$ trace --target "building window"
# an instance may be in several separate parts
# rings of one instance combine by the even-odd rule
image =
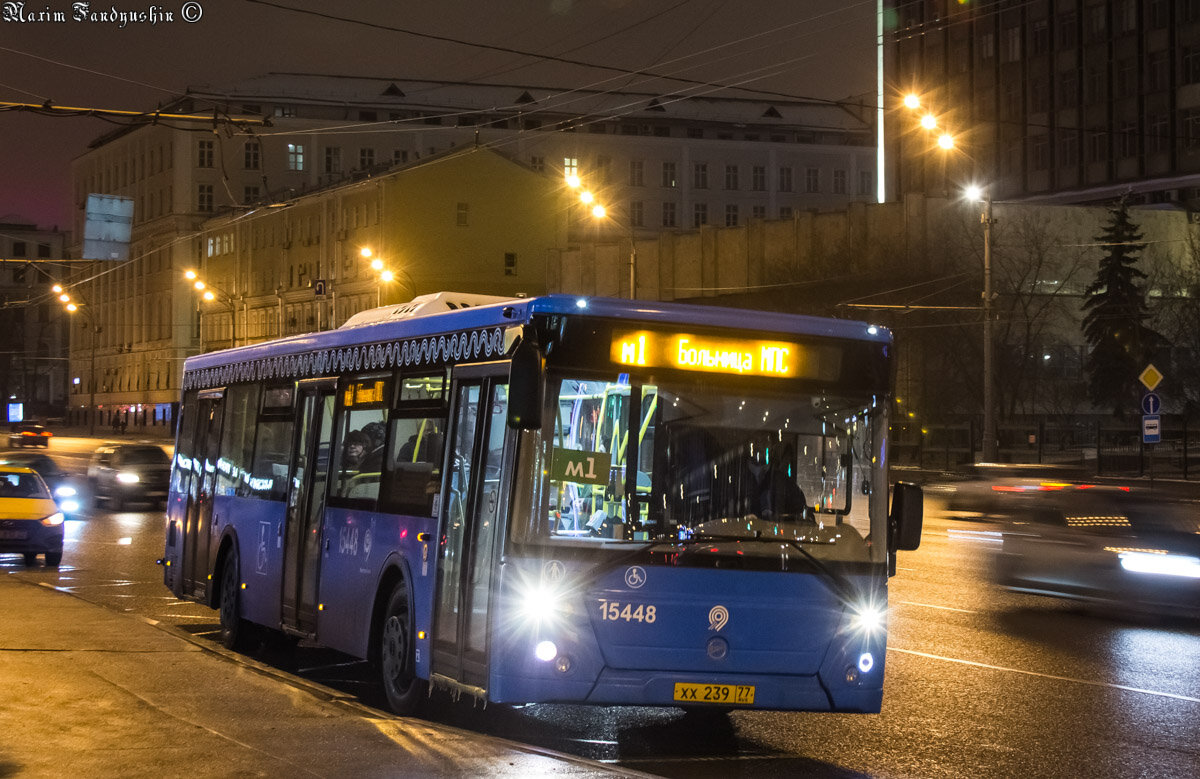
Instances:
[[[1030,101],[1030,111],[1034,113],[1041,113],[1048,110],[1049,102],[1048,88],[1046,78],[1038,76],[1030,79],[1029,85]]]
[[[793,192],[793,172],[791,167],[784,166],[779,168],[778,173],[778,191],[783,192]]]
[[[629,164],[629,185],[639,187],[644,186],[644,164],[642,160],[631,160]]]
[[[1200,46],[1188,46],[1183,49],[1182,68],[1182,83],[1187,84],[1200,82]]]
[[[766,206],[760,205],[754,205],[752,208],[752,219],[766,219]]]
[[[693,227],[698,228],[708,223],[707,203],[695,203],[693,209]]]
[[[1036,171],[1043,171],[1048,169],[1049,165],[1049,145],[1047,135],[1039,135],[1033,137],[1030,142],[1030,146],[1031,168]]]
[[[708,167],[706,163],[694,163],[693,168],[693,187],[697,189],[708,189]]]
[[[609,184],[611,180],[611,158],[605,155],[601,155],[597,157],[595,169],[595,178],[598,183],[603,184]]]
[[[805,191],[809,193],[815,193],[820,192],[820,172],[818,168],[812,167],[807,167],[805,173]]]
[[[793,218],[793,209],[789,206],[783,206],[779,208],[779,219],[789,220]]]
[[[1078,136],[1075,130],[1067,130],[1062,132],[1058,140],[1058,162],[1060,167],[1067,168],[1071,168],[1077,166],[1079,161],[1078,150]]]
[[[293,118],[297,116],[295,107],[291,106],[276,106],[274,109],[274,116],[280,118]]]
[[[197,167],[204,168],[212,168],[214,165],[214,141],[210,140],[199,140],[197,147],[198,154],[197,157]]]
[[[739,167],[736,165],[725,165],[725,189],[735,191],[739,189]]]
[[[872,183],[873,177],[871,171],[859,171],[859,184],[858,195],[869,195],[872,191]]]
[[[1086,104],[1094,104],[1106,102],[1106,67],[1091,66],[1085,69],[1084,100]]]
[[[1107,156],[1107,152],[1106,133],[1102,130],[1091,130],[1087,132],[1087,162],[1092,163],[1102,162],[1106,160]]]
[[[12,244],[12,252],[14,257],[25,257],[27,250],[25,241],[14,241]]]
[[[667,188],[673,188],[677,187],[677,182],[676,163],[672,162],[663,162],[662,168],[661,186]]]
[[[573,177],[578,177],[579,173],[578,158],[563,158],[563,174],[565,179],[570,179]]]
[[[1137,27],[1137,9],[1135,0],[1120,0],[1116,9],[1116,15],[1119,32],[1126,33],[1135,31]]]
[[[545,159],[541,156],[532,156],[530,160],[530,166],[532,170],[539,173],[543,173],[545,169]]]
[[[324,170],[324,174],[337,174],[342,172],[342,168],[341,147],[328,147],[325,149]]]
[[[1183,114],[1183,140],[1186,147],[1190,149],[1194,149],[1200,147],[1200,109],[1190,109]]]
[[[1057,103],[1059,107],[1074,107],[1078,105],[1078,75],[1074,69],[1059,73],[1058,88],[1058,96]]]
[[[41,244],[39,243],[37,247],[37,257],[43,259],[48,259],[51,255],[51,247],[47,244]]]
[[[1056,27],[1058,34],[1059,48],[1074,48],[1077,44],[1078,40],[1077,27],[1077,14],[1074,10],[1060,13]]]
[[[832,186],[833,194],[847,194],[847,172],[843,169],[835,169],[833,172]]]
[[[246,140],[244,148],[244,168],[247,170],[259,170],[261,167],[261,144],[257,139]]]
[[[664,202],[662,205],[662,227],[675,227],[677,223],[676,210],[676,204],[672,202]]]
[[[1147,91],[1162,91],[1168,88],[1169,71],[1170,63],[1168,51],[1151,51],[1146,53],[1146,71]]]
[[[629,206],[630,226],[639,228],[644,226],[644,203],[641,201],[631,201]]]
[[[978,44],[978,50],[980,59],[985,61],[992,59],[995,55],[995,45],[994,34],[989,31],[980,36]]]
[[[1049,28],[1047,19],[1038,19],[1033,22],[1031,26],[1029,44],[1031,55],[1039,55],[1047,53],[1049,46]]]
[[[1107,10],[1104,4],[1096,4],[1085,9],[1086,34],[1088,43],[1096,43],[1105,41],[1107,22],[1106,18]]]
[[[736,227],[739,223],[739,206],[735,204],[727,204],[725,207],[725,227]]]
[[[360,147],[359,164],[359,169],[365,170],[374,166],[375,160],[375,150],[371,147]]]
[[[1118,130],[1116,139],[1117,145],[1117,153],[1120,158],[1127,158],[1137,156],[1138,152],[1138,127],[1136,121],[1129,120],[1122,122]]]
[[[212,212],[214,209],[214,189],[212,184],[199,184],[197,190],[197,210],[201,212]]]
[[[509,276],[513,276],[517,275],[517,257],[516,253],[506,252],[504,255],[504,275]]]
[[[704,132],[702,128],[694,127],[688,127],[687,130],[687,137],[691,139],[700,139],[704,138]]]
[[[1165,152],[1169,150],[1169,115],[1165,113],[1152,114],[1147,119],[1147,127],[1146,150],[1148,154],[1156,154]]]
[[[469,226],[469,203],[458,202],[456,208],[456,226],[463,227]]]
[[[304,146],[300,144],[293,144],[289,143],[287,146],[287,164],[288,170],[295,171],[302,171],[305,169],[304,162]]]
[[[1138,84],[1138,61],[1135,57],[1121,59],[1117,64],[1117,71],[1116,76],[1118,97],[1124,97],[1136,96]]]
[[[766,166],[756,165],[752,167],[752,178],[751,189],[754,191],[764,191],[767,189],[766,180]]]
[[[1149,26],[1153,29],[1161,29],[1167,26],[1169,18],[1169,4],[1172,0],[1148,0],[1147,5],[1147,14],[1149,22]]]
[[[1002,62],[1015,62],[1019,60],[1021,55],[1020,40],[1020,28],[1016,27],[1012,27],[1002,30]]]
[[[403,149],[394,149],[392,155],[392,164],[395,165],[404,164],[408,162],[408,151]],[[534,158],[538,160],[543,158]]]
[[[260,188],[257,186],[252,185],[244,187],[244,191],[243,204],[252,204],[258,202],[260,198]]]

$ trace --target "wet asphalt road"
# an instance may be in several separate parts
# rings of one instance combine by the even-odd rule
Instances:
[[[665,776],[682,777],[732,776],[895,777],[1016,776],[1194,777],[1200,774],[1200,625],[1187,622],[1090,613],[1068,602],[1003,592],[986,583],[986,570],[994,541],[992,525],[927,517],[921,550],[903,555],[891,587],[890,635],[884,709],[878,716],[738,711],[727,717],[695,717],[674,709],[596,708],[566,706],[492,707],[484,710],[438,698],[429,715],[434,720]],[[97,512],[70,523],[62,568],[24,567],[21,556],[0,556],[0,573],[54,584],[107,607],[170,622],[205,640],[215,640],[216,614],[208,609],[174,599],[161,583],[162,515],[155,512]],[[301,647],[296,651],[264,646],[256,657],[300,676],[359,695],[366,704],[379,705],[363,665],[329,651]],[[95,441],[61,439],[50,452],[68,469],[80,467]]]

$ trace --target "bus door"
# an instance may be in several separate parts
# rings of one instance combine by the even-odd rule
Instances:
[[[284,542],[281,618],[283,627],[299,633],[314,633],[316,626],[318,579],[323,515],[330,462],[331,431],[334,406],[335,379],[323,379],[299,383],[298,387],[297,418],[288,482]]]
[[[456,371],[440,521],[441,529],[438,572],[438,592],[432,661],[432,672],[470,687],[486,690],[489,611],[492,585],[509,499],[506,485],[510,482],[511,454],[516,437],[507,429],[508,380],[506,364],[500,374],[486,366]]]
[[[195,413],[190,419],[196,426],[186,432],[190,433],[192,466],[186,493],[188,497],[183,530],[183,548],[182,555],[184,591],[198,598],[206,597],[208,592],[211,550],[211,525],[215,484],[223,414],[223,399],[224,389],[198,393]]]

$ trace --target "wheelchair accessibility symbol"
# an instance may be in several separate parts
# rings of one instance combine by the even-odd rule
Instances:
[[[632,589],[637,589],[643,586],[646,581],[646,574],[643,568],[639,566],[633,566],[627,569],[624,579],[627,586]]]

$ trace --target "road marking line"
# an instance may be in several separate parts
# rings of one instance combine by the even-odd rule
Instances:
[[[975,614],[980,612],[976,610],[963,609],[959,608],[938,605],[905,601],[897,601],[898,604],[917,606],[935,609]]]
[[[1117,684],[1075,678],[1011,668],[932,654],[890,646],[888,650],[912,655],[982,668],[1086,685],[1116,689],[1191,702],[1200,703],[1200,699],[1183,695]]]

